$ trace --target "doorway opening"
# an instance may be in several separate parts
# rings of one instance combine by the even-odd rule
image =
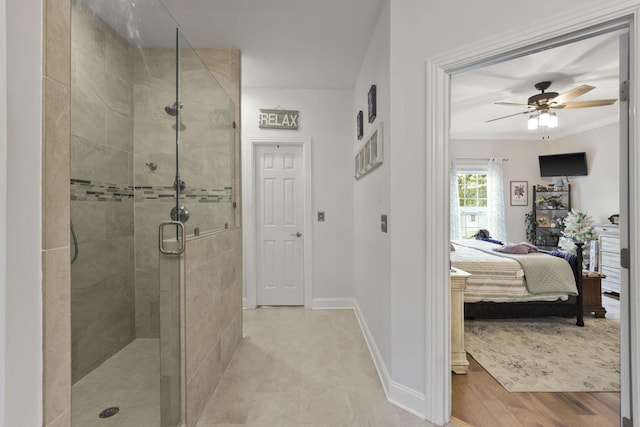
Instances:
[[[478,54],[474,57],[459,57],[436,58],[427,62],[427,91],[431,93],[427,107],[427,128],[443,129],[443,132],[427,133],[427,143],[444,149],[439,152],[432,151],[431,156],[427,158],[427,169],[431,169],[427,177],[427,200],[439,199],[448,204],[448,194],[436,185],[449,175],[448,161],[450,136],[448,127],[450,102],[449,83],[451,76],[492,64],[524,56],[532,52],[548,49],[609,32],[628,29],[632,31],[634,23],[632,18],[621,18],[614,22],[605,22],[595,26],[585,25],[582,30],[549,39],[540,33],[538,40],[523,49],[524,43],[494,47],[491,54],[484,57]],[[627,114],[629,101],[625,100],[624,106],[620,107],[626,112],[621,114],[619,171],[620,169],[620,231],[622,248],[634,245],[629,240],[629,218],[633,218],[629,209],[629,188],[634,185],[629,180],[629,171],[634,169],[634,160],[629,158],[629,135],[633,127],[633,117]],[[629,362],[630,343],[629,332],[630,328],[629,285],[629,270],[621,269],[621,371],[621,417],[629,417],[631,412],[631,374]],[[427,277],[436,280],[441,280],[440,273],[444,278],[447,270],[441,268],[440,264],[449,266],[446,254],[435,256],[427,262]],[[440,247],[449,246],[446,230],[441,237],[427,243],[427,251],[433,249],[432,253],[437,253]],[[427,215],[438,215],[438,206],[427,206]],[[629,53],[627,64],[634,63],[633,53]],[[445,377],[445,387],[451,387],[451,383]],[[575,22],[573,28],[580,28],[580,22]],[[442,295],[442,300],[449,301],[448,295]],[[427,299],[434,299],[434,294],[428,294]],[[502,49],[504,54],[494,54]],[[445,405],[445,410],[451,409]],[[445,419],[449,418],[444,414]]]

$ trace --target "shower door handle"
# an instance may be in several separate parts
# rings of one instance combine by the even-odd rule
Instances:
[[[185,231],[184,224],[179,221],[165,221],[160,223],[159,228],[159,249],[162,254],[171,255],[178,255],[182,254],[185,250],[186,243],[185,242]],[[165,241],[164,234],[164,228],[169,225],[175,225],[177,228],[177,240],[179,245],[177,250],[166,249],[164,246]]]

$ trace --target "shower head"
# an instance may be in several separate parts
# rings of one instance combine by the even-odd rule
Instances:
[[[173,105],[165,107],[165,112],[171,116],[175,116],[174,117],[178,114],[178,110],[183,108],[183,103],[181,102],[174,102]]]

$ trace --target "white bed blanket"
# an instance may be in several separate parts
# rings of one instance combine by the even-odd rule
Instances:
[[[467,281],[467,288],[465,292],[465,302],[478,302],[482,301],[493,302],[553,301],[560,299],[564,301],[568,298],[567,294],[549,293],[531,294],[527,289],[523,270],[519,262],[512,259],[495,255],[478,249],[490,250],[497,245],[488,242],[473,240],[463,240],[459,241],[453,240],[455,250],[450,253],[452,265],[471,274]]]

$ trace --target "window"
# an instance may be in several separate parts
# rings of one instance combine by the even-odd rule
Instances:
[[[487,173],[483,171],[459,171],[457,174],[457,183],[459,199],[458,219],[460,238],[468,238],[475,234],[479,229],[488,229],[487,202]]]

